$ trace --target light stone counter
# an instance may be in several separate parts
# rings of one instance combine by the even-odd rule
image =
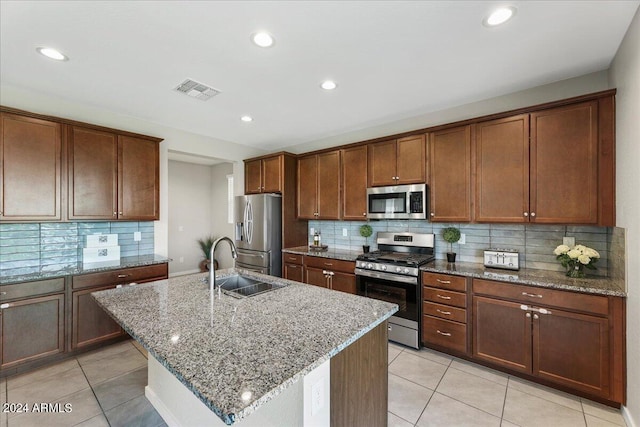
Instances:
[[[207,272],[123,288],[92,293],[97,302],[118,321],[121,326],[201,401],[227,424],[241,420],[380,324],[398,310],[397,305],[242,270],[229,269],[219,271],[217,277],[221,278],[240,271],[244,275],[257,277],[266,282],[287,283],[286,287],[255,296],[240,299],[224,294],[219,301],[216,297],[213,313],[209,313],[209,286],[203,282]],[[215,326],[211,328],[211,317]]]

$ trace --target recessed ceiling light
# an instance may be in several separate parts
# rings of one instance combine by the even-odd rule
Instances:
[[[68,57],[63,54],[59,51],[55,49],[46,47],[39,47],[35,49],[41,54],[51,59],[57,60],[60,61],[67,61]]]
[[[336,88],[337,86],[337,85],[334,81],[330,80],[327,80],[323,82],[320,85],[322,89],[327,90],[332,90]]]
[[[245,115],[240,118],[241,121],[245,122],[249,122],[253,121],[253,118],[251,116]]]
[[[271,47],[274,43],[274,39],[269,33],[265,32],[259,32],[252,34],[251,39],[253,43],[260,47]]]
[[[491,13],[488,17],[483,20],[483,24],[488,27],[493,27],[504,23],[510,19],[514,16],[516,12],[516,7],[508,6],[497,9]]]

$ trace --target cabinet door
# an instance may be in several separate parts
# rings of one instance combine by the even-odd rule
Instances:
[[[342,219],[347,220],[362,220],[366,218],[367,206],[367,196],[366,192],[367,186],[367,145],[360,146],[342,150]]]
[[[127,136],[119,136],[119,152],[118,177],[119,185],[118,218],[125,220],[159,220],[159,149],[158,142]]]
[[[0,334],[2,341],[0,363],[0,368],[5,369],[23,363],[64,352],[64,294],[57,294],[43,297],[33,298],[8,303],[9,307],[5,308],[0,311],[2,329]]]
[[[598,169],[598,103],[594,101],[532,113],[531,118],[530,221],[539,223],[586,224],[597,223],[598,205],[597,197]]]
[[[336,220],[340,219],[340,151],[334,151],[317,155],[318,175],[317,193],[318,219],[331,219]]]
[[[245,194],[256,194],[262,192],[262,160],[255,160],[251,161],[245,162]]]
[[[425,139],[425,135],[419,135],[402,138],[397,140],[397,171],[396,175],[399,179],[395,180],[397,184],[404,184],[425,183],[426,177],[426,164]]]
[[[284,264],[284,273],[283,275],[285,279],[292,280],[300,282],[304,282],[304,268],[302,265],[290,264]]]
[[[533,314],[533,374],[543,379],[589,393],[608,398],[610,389],[609,336],[609,321],[605,318],[567,312],[552,309],[550,314]]]
[[[111,220],[117,218],[117,206],[118,184],[117,172],[118,164],[118,143],[116,134],[78,127],[71,127],[68,136],[68,156],[69,219],[104,219]]]
[[[480,123],[476,125],[475,140],[476,157],[475,162],[476,173],[475,210],[475,220],[479,222],[528,222],[529,206],[529,115],[520,115],[513,117]]]
[[[0,220],[52,221],[61,219],[61,127],[58,123],[10,114],[2,113],[0,117]]]
[[[85,289],[73,292],[72,315],[72,350],[122,335],[123,331],[120,327],[95,301],[90,294],[97,291],[115,288],[115,285],[105,287]]]
[[[357,290],[356,285],[356,279],[355,274],[351,274],[339,272],[332,272],[335,273],[331,277],[331,289],[348,293],[355,295]]]
[[[430,177],[429,181],[430,201],[429,211],[431,220],[436,221],[466,222],[471,220],[470,203],[471,191],[470,165],[471,159],[471,135],[469,126],[464,126],[431,133],[429,142],[430,150],[429,163]]]
[[[370,144],[368,148],[368,185],[372,187],[376,186],[395,185],[396,169],[397,166],[396,161],[396,139],[382,142]]]
[[[280,193],[282,190],[282,155],[262,160],[262,174],[263,182],[262,191],[269,193]]]
[[[305,283],[326,288],[330,287],[329,286],[328,280],[324,273],[324,270],[312,267],[305,266],[304,271]]]
[[[473,296],[473,357],[482,360],[496,364],[512,370],[531,374],[532,362],[532,339],[531,322],[530,313],[524,311],[520,308],[520,304],[489,298]]]
[[[298,217],[305,219],[317,219],[317,177],[318,173],[317,162],[317,157],[314,155],[298,159],[298,183],[297,187]]]

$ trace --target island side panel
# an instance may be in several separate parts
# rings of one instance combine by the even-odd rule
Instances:
[[[387,320],[339,353],[331,359],[330,372],[331,404],[331,427],[358,427],[387,426],[388,392],[388,347]]]

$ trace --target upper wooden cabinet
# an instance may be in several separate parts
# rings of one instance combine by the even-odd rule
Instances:
[[[471,210],[470,206],[471,190],[471,130],[469,125],[432,132],[429,137],[430,168],[429,187],[430,202],[429,207],[430,221],[440,221],[467,222],[471,220]]]
[[[476,157],[475,169],[476,187],[475,220],[479,222],[522,222],[576,224],[598,224],[598,101],[590,101],[477,124],[475,141]]]
[[[403,138],[370,144],[368,151],[368,185],[372,187],[378,186],[421,183],[425,183],[426,172],[425,135],[417,135]]]
[[[0,221],[61,221],[61,186],[62,140],[61,125],[55,122],[1,112],[0,117]]]
[[[341,150],[342,158],[342,219],[347,220],[362,220],[366,218],[367,214],[367,146],[363,145]]]
[[[245,194],[272,193],[281,193],[283,184],[283,165],[284,155],[278,155],[266,158],[245,161]]]
[[[129,136],[125,136],[93,129],[71,126],[68,135],[68,149],[69,219],[144,220],[157,220],[159,216],[159,149],[157,141]]]
[[[340,150],[298,158],[298,217],[304,219],[340,219]]]

